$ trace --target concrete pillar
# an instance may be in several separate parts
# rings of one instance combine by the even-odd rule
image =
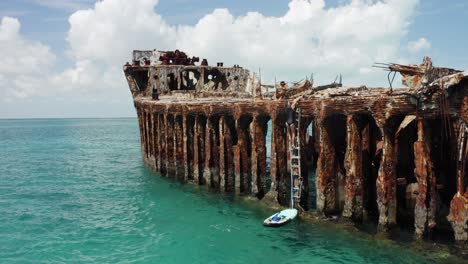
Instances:
[[[261,131],[258,124],[258,117],[254,116],[252,121],[250,125],[251,137],[251,176],[251,193],[256,196],[258,193],[258,179],[259,175],[258,156],[258,150],[259,138]]]
[[[225,192],[226,190],[226,156],[225,135],[225,117],[221,116],[219,120],[219,151],[220,155],[219,156],[219,188],[221,192]]]
[[[158,147],[158,161],[159,159],[158,165],[158,169],[161,174],[164,174],[165,170],[165,156],[164,152],[165,148],[165,143],[164,139],[165,131],[164,120],[164,116],[160,114],[157,115],[158,123],[157,127],[158,131],[157,137]]]
[[[151,156],[151,138],[150,115],[149,113],[145,111],[145,128],[146,134],[145,132],[146,137],[146,141],[145,139],[146,145],[146,153],[147,163],[149,163]]]
[[[156,126],[155,113],[153,112],[150,113],[151,121],[151,163],[153,164],[153,168],[155,168],[157,167],[156,163],[158,162],[158,156],[156,155],[157,147],[158,149],[158,144],[156,144],[156,135],[158,131],[157,132]]]
[[[270,163],[270,188],[268,192],[265,196],[264,199],[266,199],[270,202],[278,202],[278,192],[277,188],[278,184],[277,180],[278,176],[278,172],[277,143],[276,137],[279,132],[275,127],[277,122],[275,116],[273,116],[271,121],[272,123],[271,148],[270,147],[271,152]],[[257,165],[260,166],[260,164]]]
[[[194,118],[193,139],[193,180],[195,184],[199,184],[200,180],[200,176],[202,171],[201,169],[200,154],[200,150],[199,148],[202,143],[203,145],[203,141],[200,141],[200,133],[202,128],[200,128],[200,118],[197,114]]]
[[[418,135],[418,139],[414,144],[415,169],[414,170],[418,185],[418,193],[415,206],[415,233],[418,238],[422,238],[426,232],[435,227],[436,223],[435,221],[436,213],[437,196],[436,189],[436,178],[434,174],[434,167],[431,158],[430,148],[428,143],[430,139],[425,136],[424,122],[422,118],[418,118],[417,123]]]
[[[283,204],[290,204],[286,196],[286,192],[290,192],[286,187],[286,178],[289,179],[287,176],[287,161],[286,159],[287,155],[286,151],[287,147],[286,146],[287,142],[286,137],[284,126],[281,125],[281,120],[275,116],[272,119],[272,131],[271,154],[271,161],[270,170],[271,186],[269,192],[265,197],[272,202],[276,201]]]
[[[345,202],[342,215],[345,217],[352,218],[355,220],[362,220],[363,212],[363,196],[364,192],[362,183],[363,177],[362,140],[359,126],[357,123],[357,117],[353,116],[347,116],[347,147],[345,157],[346,183],[345,184]]]
[[[158,117],[157,113],[153,112],[152,113],[153,133],[153,147],[154,163],[154,167],[156,171],[159,171],[159,161],[160,163],[159,156],[159,146],[158,137],[159,133],[158,126]]]
[[[138,124],[139,124],[140,137],[141,151],[142,157],[144,160],[145,152],[145,143],[144,132],[145,134],[143,123],[143,114],[139,107],[138,109],[137,107]]]
[[[205,160],[203,176],[203,184],[210,186],[212,185],[212,168],[211,166],[213,157],[212,154],[212,133],[214,132],[213,127],[211,121],[209,117],[208,116],[206,121],[205,136]]]
[[[232,135],[231,130],[229,126],[228,119],[225,119],[224,122],[225,147],[225,160],[226,168],[225,166],[226,174],[226,191],[231,192],[235,191],[234,165],[234,155],[233,150]]]
[[[189,174],[189,170],[188,151],[187,139],[188,135],[187,118],[186,114],[183,114],[182,119],[182,153],[183,157],[182,159],[184,171],[183,176],[183,182],[187,182],[188,180]]]
[[[396,199],[396,177],[397,151],[397,147],[394,138],[395,132],[388,128],[387,129],[384,124],[384,128],[380,128],[383,137],[382,156],[377,178],[377,204],[379,212],[379,229],[386,230],[396,225],[397,202]]]
[[[258,191],[260,195],[265,195],[266,191],[266,179],[267,175],[266,173],[267,165],[266,138],[268,127],[266,120],[262,120],[262,122],[257,122],[257,129],[255,133],[255,145],[253,145],[251,149],[256,148],[257,158],[257,163]]]
[[[463,123],[459,129],[457,147],[457,184],[457,192],[453,198],[450,204],[450,213],[447,218],[449,220],[454,231],[455,240],[461,243],[462,247],[463,247],[468,239],[468,229],[467,225],[468,221],[468,196],[466,192],[465,194],[464,178],[466,175],[468,155],[468,129]]]
[[[244,133],[242,126],[241,128],[240,120],[236,119],[237,142],[237,145],[235,146],[234,155],[234,190],[236,194],[242,193],[241,192],[241,179],[243,178],[241,166],[242,165],[241,154],[241,150],[245,144],[244,141],[245,140],[243,135]]]
[[[172,125],[173,130],[171,134],[173,142],[172,147],[172,160],[173,172],[171,176],[178,180],[179,177],[179,171],[178,160],[179,162],[178,155],[179,155],[178,150],[180,141],[179,138],[179,124],[178,119],[176,115],[174,115],[173,118],[173,127]]]
[[[235,189],[237,193],[242,193],[246,194],[250,192],[248,186],[249,186],[248,177],[250,169],[249,168],[248,138],[249,133],[245,125],[240,123],[240,120],[237,120],[237,126],[236,124],[237,134],[238,139],[237,144],[235,151]]]
[[[317,194],[316,203],[317,211],[323,213],[328,213],[335,210],[336,199],[335,195],[336,191],[335,183],[336,165],[336,156],[335,149],[331,141],[328,131],[325,125],[324,121],[320,121],[319,124],[320,138],[319,142],[320,146],[320,150],[317,163],[316,176],[316,190]]]
[[[146,112],[143,110],[141,114],[142,122],[142,127],[143,131],[142,136],[143,142],[142,140],[143,148],[143,158],[146,163],[147,159],[147,156],[148,158],[147,151],[147,127],[146,116]]]
[[[172,167],[173,161],[173,141],[173,122],[171,122],[171,118],[170,118],[169,114],[166,113],[164,116],[166,130],[165,135],[165,151],[166,171],[165,176],[168,177],[173,173],[173,165]]]
[[[278,187],[278,200],[281,204],[285,205],[289,205],[289,200],[287,197],[290,190],[287,186],[286,180],[290,182],[290,175],[288,174],[287,167],[288,162],[287,157],[287,146],[288,142],[287,138],[286,129],[283,122],[279,121],[274,129],[277,130],[276,137],[276,146],[277,156],[276,154],[277,161],[278,179],[277,177]]]
[[[213,122],[211,135],[210,136],[212,144],[211,145],[211,150],[212,156],[211,154],[212,162],[211,172],[212,178],[212,186],[219,188],[221,180],[220,179],[220,134],[222,133],[219,129],[219,119],[213,118],[212,122]]]

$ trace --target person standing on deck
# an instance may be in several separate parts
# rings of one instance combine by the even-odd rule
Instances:
[[[286,124],[288,129],[289,139],[295,147],[297,145],[296,138],[296,110],[297,104],[301,97],[297,97],[299,98],[294,99],[292,103],[288,101],[287,114],[287,120]]]

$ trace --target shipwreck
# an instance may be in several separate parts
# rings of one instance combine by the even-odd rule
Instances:
[[[463,246],[468,239],[468,72],[434,66],[428,57],[419,65],[375,64],[388,72],[389,88],[345,87],[339,81],[317,87],[310,78],[297,83],[278,82],[272,85],[262,84],[259,77],[238,65],[228,67],[221,63],[211,66],[205,58],[191,57],[179,50],[167,52],[155,51],[133,51],[133,61],[124,65],[124,72],[133,98],[139,121],[143,161],[162,175],[184,182],[203,185],[218,191],[251,196],[285,205],[289,202],[289,176],[294,173],[294,198],[297,208],[303,211],[312,210],[326,216],[338,216],[359,223],[366,221],[374,222],[382,231],[399,226],[412,230],[417,238],[422,238],[435,232],[446,233]],[[288,135],[286,122],[288,102],[296,102],[297,122],[299,146],[292,147]],[[397,72],[401,74],[405,88],[394,88],[392,80]]]

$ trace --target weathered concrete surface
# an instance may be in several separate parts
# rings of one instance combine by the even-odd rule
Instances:
[[[382,129],[383,140],[382,149],[382,156],[377,179],[377,203],[379,211],[379,228],[386,230],[396,225],[397,204],[396,197],[396,172],[397,152],[394,144],[395,142],[394,138],[395,132],[389,128],[387,129]]]
[[[457,193],[450,203],[450,213],[448,218],[452,225],[454,232],[455,236],[455,240],[460,241],[464,241],[465,243],[468,239],[468,198],[466,194]]]
[[[424,233],[435,227],[436,223],[435,221],[436,213],[437,196],[436,189],[436,178],[434,174],[433,164],[432,162],[428,139],[425,135],[424,123],[423,119],[417,119],[418,135],[418,140],[414,143],[415,167],[415,175],[418,185],[418,193],[415,206],[415,236],[422,237]]]
[[[317,160],[316,181],[317,196],[316,203],[316,207],[319,212],[328,213],[332,213],[336,210],[335,191],[336,185],[335,181],[336,167],[336,158],[335,149],[330,140],[329,133],[322,120],[320,127],[320,140],[321,144],[318,161]]]
[[[443,215],[437,209],[439,204],[450,209],[449,219],[457,241],[467,241],[468,212],[465,188],[468,179],[466,175],[466,130],[454,131],[457,123],[468,123],[468,73],[433,67],[429,60],[418,66],[388,65],[390,70],[401,71],[410,89],[390,89],[360,87],[348,88],[332,85],[313,87],[305,82],[281,91],[279,100],[275,95],[262,94],[263,85],[247,71],[239,67],[215,67],[193,65],[195,59],[172,53],[161,56],[160,64],[142,60],[123,66],[137,112],[143,161],[166,177],[173,177],[180,181],[205,185],[218,191],[254,196],[268,203],[287,205],[289,196],[288,145],[286,130],[287,103],[291,96],[300,99],[297,105],[301,110],[302,122],[308,123],[313,120],[313,140],[316,144],[300,144],[305,148],[303,154],[318,151],[318,155],[315,184],[317,192],[317,211],[323,214],[342,216],[361,223],[367,215],[378,215],[377,223],[382,231],[403,223],[398,217],[399,212],[414,208],[414,224],[416,236],[420,237],[444,224],[440,219]],[[412,148],[411,169],[403,172],[410,175],[398,176],[398,184],[412,191],[410,196],[397,194],[398,162],[406,157],[401,152],[403,144],[409,144],[407,139],[400,142],[397,130],[405,116],[417,116],[417,128],[407,127],[419,136],[411,142]],[[441,149],[439,145],[450,145],[447,159],[457,161],[456,170],[434,156],[433,149]],[[266,140],[269,120],[271,123],[271,143]],[[300,200],[307,201],[309,193],[304,191]],[[304,180],[304,190],[309,190],[309,183]],[[443,124],[442,128],[435,129],[434,124]],[[269,144],[271,152],[269,158],[266,150]],[[443,131],[443,135],[438,135],[433,131]],[[146,56],[144,51],[137,56]]]
[[[364,191],[362,181],[363,183],[363,161],[362,163],[363,155],[361,133],[357,118],[356,116],[347,116],[347,147],[345,159],[346,177],[346,181],[345,202],[342,215],[345,217],[352,218],[358,221],[363,219],[363,201]]]

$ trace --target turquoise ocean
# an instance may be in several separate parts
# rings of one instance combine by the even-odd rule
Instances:
[[[266,228],[262,226],[263,219],[274,212],[249,200],[221,195],[208,190],[201,186],[183,185],[159,176],[144,165],[141,158],[138,125],[136,118],[122,119],[74,119],[0,120],[0,263],[269,263],[442,263],[454,263],[459,261],[446,251],[413,250],[409,243],[379,239],[367,234],[352,231],[329,224],[311,224],[300,219],[280,228]]]

